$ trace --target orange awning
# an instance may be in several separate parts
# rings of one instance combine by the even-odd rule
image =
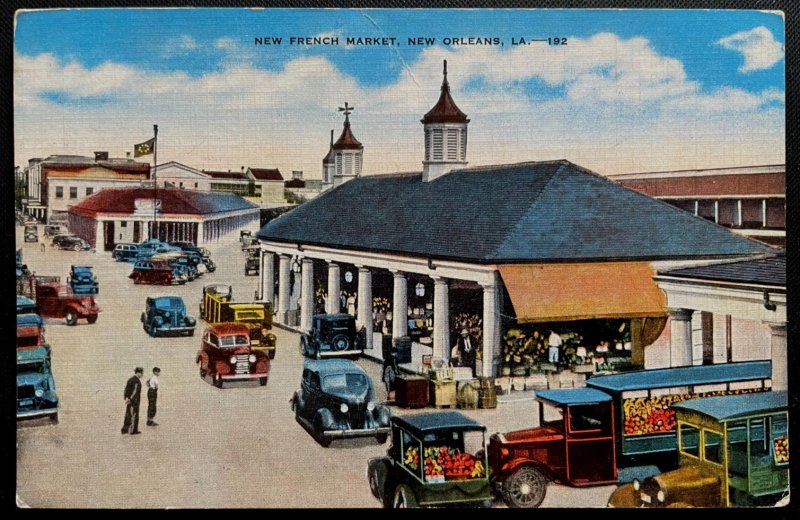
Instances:
[[[499,265],[499,270],[509,294],[519,323],[566,321],[589,319],[622,319],[663,316],[667,316],[666,297],[653,280],[654,272],[648,262],[596,262],[592,263],[526,264]]]

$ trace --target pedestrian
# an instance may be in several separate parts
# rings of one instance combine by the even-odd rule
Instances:
[[[157,412],[157,398],[159,383],[160,368],[155,366],[152,370],[152,376],[146,382],[148,387],[147,396],[148,400],[147,421],[147,426],[156,426],[159,424],[154,421],[154,418]]]
[[[549,338],[548,339],[548,343],[549,347],[548,352],[548,361],[553,364],[558,364],[560,347],[562,346],[563,342],[561,336],[551,329]]]
[[[41,245],[41,252],[46,252],[46,246],[45,242],[42,242]]]
[[[129,433],[136,434],[142,433],[138,430],[139,412],[141,392],[141,379],[143,375],[143,367],[136,367],[133,375],[127,382],[124,393],[124,399],[126,404],[126,408],[123,426],[121,432],[123,434]]]
[[[477,342],[470,334],[468,330],[465,328],[461,330],[460,336],[457,340],[455,347],[451,351],[451,359],[453,356],[456,358],[451,360],[451,364],[454,366],[468,367],[474,370],[475,363]]]

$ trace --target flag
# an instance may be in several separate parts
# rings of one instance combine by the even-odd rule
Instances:
[[[155,138],[154,138],[134,146],[134,157],[138,157],[151,154],[154,152]]]

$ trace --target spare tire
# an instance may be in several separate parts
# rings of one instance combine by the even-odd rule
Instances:
[[[348,337],[342,334],[334,336],[331,342],[331,348],[335,351],[340,352],[348,350],[350,347],[350,341]]]

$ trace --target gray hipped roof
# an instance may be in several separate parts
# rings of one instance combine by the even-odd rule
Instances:
[[[456,170],[433,181],[423,182],[420,173],[360,177],[329,191],[265,225],[256,236],[265,240],[326,246],[344,249],[368,250],[487,263],[505,262],[570,261],[613,259],[653,259],[726,256],[774,251],[762,244],[734,234],[724,228],[669,205],[623,187],[599,175],[563,160],[546,162],[533,162]]]

